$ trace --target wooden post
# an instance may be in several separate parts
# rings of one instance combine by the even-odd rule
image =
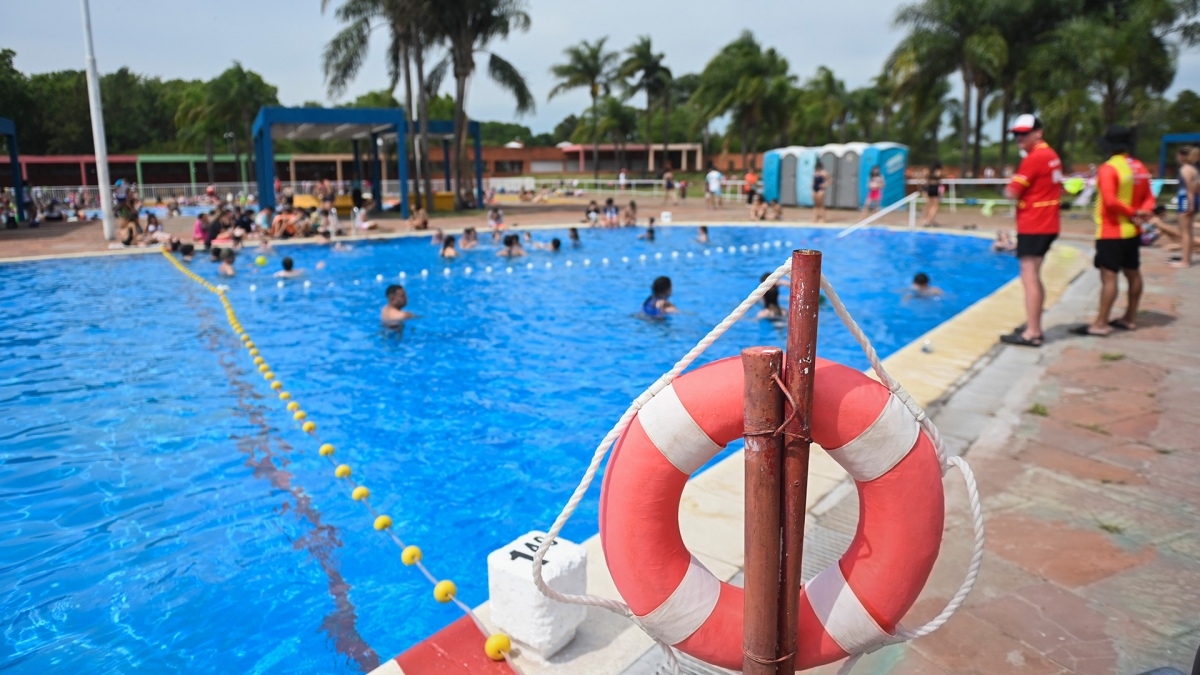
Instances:
[[[782,558],[779,591],[781,599],[779,610],[779,673],[794,673],[798,641],[798,621],[810,444],[812,405],[815,375],[818,313],[820,295],[821,255],[819,251],[793,250],[787,348],[784,373],[785,389],[793,403],[784,431],[784,448],[782,472]]]
[[[778,646],[778,630],[781,533],[780,529],[781,469],[783,437],[775,434],[783,422],[783,392],[777,382],[782,372],[783,351],[773,347],[751,347],[742,351],[745,380],[744,390],[745,452],[744,601],[743,671],[747,675],[775,675]]]

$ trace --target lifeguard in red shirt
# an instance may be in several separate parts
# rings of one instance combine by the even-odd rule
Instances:
[[[1031,113],[1018,116],[1010,130],[1017,144],[1025,155],[1006,190],[1008,197],[1016,200],[1017,238],[1016,250],[1020,265],[1020,275],[1024,289],[1027,320],[1025,326],[1001,337],[1001,342],[1025,346],[1040,347],[1044,339],[1041,323],[1045,294],[1040,274],[1044,258],[1060,231],[1060,201],[1063,177],[1061,160],[1055,151],[1044,141],[1041,121]]]

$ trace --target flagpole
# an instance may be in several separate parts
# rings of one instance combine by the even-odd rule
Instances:
[[[86,74],[98,179],[99,196],[102,214],[104,236],[106,240],[111,241],[115,238],[115,229],[113,211],[112,184],[110,180],[100,86],[93,46],[89,4],[89,0],[81,0],[84,33]]]

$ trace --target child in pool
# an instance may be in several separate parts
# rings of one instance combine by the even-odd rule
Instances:
[[[273,276],[277,278],[296,278],[304,275],[304,269],[294,269],[294,261],[289,256],[282,259],[282,269],[276,272]]]
[[[942,289],[931,286],[929,276],[923,273],[918,273],[914,276],[911,288],[911,293],[919,297],[931,297],[943,295]]]
[[[677,312],[676,308],[669,299],[673,289],[671,280],[665,276],[660,276],[653,281],[651,289],[652,293],[643,303],[642,311],[647,317],[660,319],[665,318],[668,314]]]
[[[444,239],[443,246],[439,255],[444,258],[449,259],[453,259],[458,257],[458,252],[455,246],[455,236],[446,236]]]
[[[236,252],[231,249],[226,249],[222,251],[221,256],[222,261],[218,271],[218,275],[231,277],[235,275],[235,272],[233,264],[236,259]]]
[[[397,326],[410,319],[416,315],[404,309],[407,303],[407,293],[402,285],[390,285],[386,290],[386,303],[381,311],[381,322],[387,326]]]

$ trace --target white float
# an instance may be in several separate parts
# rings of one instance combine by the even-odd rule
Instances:
[[[549,658],[569,643],[587,614],[586,606],[560,603],[543,595],[533,583],[531,567],[535,553],[546,534],[538,530],[528,533],[488,555],[487,561],[491,619],[496,628],[527,647],[543,659]],[[550,588],[560,593],[581,594],[586,592],[587,552],[582,546],[557,538],[544,559],[543,577]]]

